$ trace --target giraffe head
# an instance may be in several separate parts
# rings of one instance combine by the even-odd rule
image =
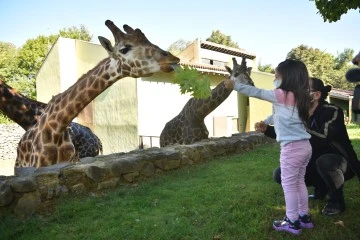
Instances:
[[[352,63],[355,65],[359,66],[360,68],[360,52],[352,59]]]
[[[226,69],[230,74],[229,78],[234,81],[236,80],[248,85],[254,86],[254,83],[251,78],[250,75],[252,68],[246,66],[246,60],[247,59],[243,58],[242,59],[241,65],[238,64],[236,60],[236,58],[232,58],[233,64],[233,69],[227,66],[225,66]]]
[[[156,72],[160,71],[169,72],[173,71],[175,66],[179,63],[180,59],[168,52],[151,43],[140,29],[134,29],[127,25],[123,26],[125,33],[120,30],[112,21],[108,20],[104,23],[111,31],[115,40],[114,47],[109,40],[103,37],[99,36],[99,40],[101,44],[107,51],[111,59],[118,61],[119,68],[117,69],[118,73],[122,70],[122,76],[140,77],[149,76]]]

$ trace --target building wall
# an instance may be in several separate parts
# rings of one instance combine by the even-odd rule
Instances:
[[[159,146],[159,136],[165,125],[168,122],[179,114],[187,102],[192,96],[189,94],[181,94],[179,86],[170,82],[174,73],[158,73],[148,78],[138,79],[138,112],[139,120],[138,125],[139,131],[139,135],[144,136],[153,136],[152,146]],[[214,126],[214,118],[237,118],[237,97],[236,92],[233,92],[226,100],[205,118],[205,124],[209,132],[209,137],[214,137],[214,131],[225,134],[220,136],[230,136],[232,132],[237,132],[237,129],[234,129],[230,120],[226,125]],[[222,81],[225,77],[218,75],[208,75],[212,83],[212,87],[214,87]],[[149,137],[145,137],[144,142],[149,145]]]
[[[61,88],[60,85],[60,58],[59,54],[60,50],[60,39],[53,45],[53,46],[46,58],[41,68],[38,73],[36,78],[37,100],[43,102],[47,103],[53,96],[59,93]]]
[[[134,149],[138,147],[138,133],[137,126],[138,120],[137,111],[136,80],[132,78],[123,78],[102,93],[81,112],[78,122],[89,127],[90,127],[101,140],[103,144],[104,155],[116,152],[126,152]],[[77,78],[79,78],[84,74],[97,65],[97,63],[108,56],[107,52],[99,45],[81,41],[76,41],[77,69]]]
[[[265,119],[265,118],[271,114],[272,114],[272,104],[266,101],[261,100],[254,98],[249,98],[249,113],[248,124],[246,129],[247,131],[251,131],[255,130],[254,127],[255,123]],[[274,74],[264,73],[265,72],[252,71],[251,76],[253,80],[255,85],[259,88],[261,88],[270,90],[274,88],[273,83],[274,77],[275,79]]]

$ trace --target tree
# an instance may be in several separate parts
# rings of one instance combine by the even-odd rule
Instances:
[[[46,36],[41,35],[34,39],[30,39],[26,41],[26,42],[19,51],[17,56],[19,72],[20,75],[24,75],[28,77],[35,76],[42,64],[48,52],[51,48],[59,36],[87,41],[91,41],[92,37],[89,32],[84,25],[80,25],[80,29],[74,26],[66,29],[66,28],[61,29],[58,34],[54,35]]]
[[[59,31],[59,35],[62,37],[81,40],[86,41],[90,41],[92,40],[92,36],[88,30],[84,25],[80,25],[80,28],[73,26],[69,28],[64,28]]]
[[[11,78],[15,71],[16,67],[16,59],[17,49],[15,45],[11,43],[4,42],[0,42],[0,78],[5,81],[9,80]]]
[[[260,65],[262,64],[260,62],[258,65],[258,70],[262,72],[272,73],[274,74],[275,72],[274,67],[273,69],[271,64]]]
[[[345,0],[347,1],[341,0],[313,0],[311,1],[315,1],[316,8],[320,11],[318,12],[323,18],[325,23],[327,21],[331,22],[335,22],[339,20],[343,14],[347,14],[348,10],[355,9],[353,10],[360,9],[360,0]]]
[[[231,36],[226,35],[222,33],[218,30],[214,31],[212,31],[212,33],[210,37],[205,40],[208,41],[223,45],[236,48],[239,48],[238,43],[231,40]]]
[[[190,41],[186,41],[182,39],[180,39],[171,44],[167,50],[171,53],[176,56],[178,54],[188,47],[192,42]]]
[[[348,69],[352,67],[350,62],[353,57],[354,51],[350,49],[346,49],[335,57],[331,54],[323,51],[317,48],[309,47],[305,45],[301,45],[295,48],[294,48],[287,54],[287,58],[299,60],[303,61],[306,65],[309,72],[310,76],[318,78],[322,80],[327,84],[331,85],[335,88],[348,89],[353,89],[353,85],[347,82],[345,78],[345,74]]]

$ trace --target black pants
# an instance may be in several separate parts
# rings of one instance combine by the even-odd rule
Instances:
[[[337,154],[325,154],[318,157],[315,161],[311,160],[310,161],[307,167],[305,177],[305,182],[307,186],[314,186],[316,190],[322,192],[327,193],[331,193],[342,188],[344,181],[351,179],[355,175],[348,166],[346,159],[341,156]],[[274,170],[273,176],[275,181],[281,184],[281,173],[280,166]]]

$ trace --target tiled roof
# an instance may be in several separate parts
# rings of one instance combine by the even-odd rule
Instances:
[[[213,65],[188,62],[180,61],[180,65],[184,66],[188,66],[194,68],[203,73],[211,73],[215,74],[224,75],[224,76],[229,75],[228,71],[223,67]]]
[[[249,53],[241,49],[229,47],[211,42],[207,41],[200,41],[200,46],[201,48],[211,50],[217,52],[228,54],[233,56],[242,57],[253,60],[256,56],[255,54]]]
[[[353,91],[347,90],[345,90],[333,88],[330,92],[329,95],[332,97],[345,100],[349,100],[353,95]]]

